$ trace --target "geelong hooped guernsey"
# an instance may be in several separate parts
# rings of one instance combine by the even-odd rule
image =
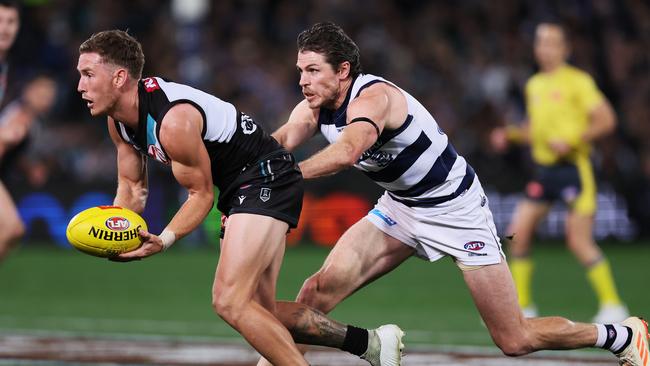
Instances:
[[[141,80],[138,85],[139,107],[139,128],[135,131],[116,120],[116,127],[121,137],[136,148],[139,152],[165,164],[170,164],[170,159],[159,139],[159,132],[164,116],[175,105],[181,103],[191,104],[199,110],[203,119],[202,137],[211,161],[211,170],[213,182],[223,193],[241,172],[243,168],[258,161],[264,156],[274,152],[283,152],[282,147],[248,116],[237,111],[233,105],[214,96],[189,86],[168,81],[158,77],[152,77]]]
[[[414,98],[406,92],[398,88],[406,99],[408,107],[408,115],[402,126],[395,130],[384,130],[374,145],[362,154],[355,166],[388,192],[396,200],[410,206],[430,207],[457,197],[470,187],[475,175],[472,168],[463,157],[458,154],[431,114]],[[321,108],[318,120],[320,131],[331,144],[336,141],[346,126],[346,110],[351,100],[357,97],[363,89],[378,82],[383,82],[397,87],[383,78],[363,73],[354,80],[342,105],[336,111]]]

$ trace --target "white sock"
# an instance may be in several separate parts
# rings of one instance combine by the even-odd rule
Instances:
[[[618,353],[628,346],[632,339],[632,331],[629,327],[618,324],[593,324],[597,327],[598,335],[595,347],[601,348],[609,350],[614,353]]]

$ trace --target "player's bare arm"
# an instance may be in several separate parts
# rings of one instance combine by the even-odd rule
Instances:
[[[20,102],[11,103],[3,115],[3,120],[0,124],[0,159],[5,152],[18,144],[25,138],[28,133],[34,120],[40,115],[48,111],[53,105],[56,94],[56,86],[53,80],[46,77],[39,77],[27,84],[22,93],[22,97]]]
[[[590,111],[590,124],[582,139],[587,142],[592,142],[611,133],[616,128],[616,117],[613,109],[608,101],[605,99]]]
[[[107,123],[110,136],[117,149],[117,160],[118,182],[116,195],[114,201],[114,205],[127,208],[140,214],[144,211],[148,194],[148,187],[146,165],[146,157],[138,153],[132,146],[127,143],[119,136],[112,118],[108,117]]]
[[[393,87],[383,83],[379,83],[369,87],[350,103],[347,109],[347,126],[337,141],[310,158],[299,164],[305,179],[315,178],[334,174],[355,164],[361,155],[376,142],[384,127],[396,128],[390,125],[395,109],[399,109],[401,102],[405,105],[405,101],[392,91]],[[400,122],[405,121],[406,111],[404,106],[404,115]]]
[[[33,116],[25,110],[17,106],[15,106],[7,111],[4,116],[5,121],[0,122],[0,159],[6,150],[7,151],[12,148],[25,138],[32,122]]]
[[[295,107],[289,117],[289,121],[275,131],[272,135],[284,148],[291,152],[292,151],[310,138],[316,133],[318,126],[317,122],[318,110],[310,108],[307,101],[303,100]]]
[[[172,161],[171,165],[173,174],[179,184],[188,190],[188,198],[168,224],[167,229],[173,231],[177,238],[183,237],[200,225],[207,215],[212,207],[214,198],[210,159],[202,139],[201,133],[203,126],[202,116],[198,110],[189,104],[180,104],[171,108],[163,120],[160,132],[160,141]]]
[[[141,247],[133,251],[119,255],[119,260],[131,260],[140,259],[154,254],[161,251],[171,245],[173,241],[183,237],[200,225],[208,214],[213,204],[213,185],[209,157],[201,136],[201,132],[203,124],[201,115],[196,108],[188,104],[180,104],[171,108],[163,119],[159,135],[160,141],[171,161],[172,172],[178,183],[188,190],[188,197],[167,226],[159,236],[140,230],[140,236],[144,239]]]

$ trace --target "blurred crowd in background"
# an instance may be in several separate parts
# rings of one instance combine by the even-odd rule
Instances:
[[[638,0],[516,0],[408,1],[314,0],[299,1],[277,0],[206,1],[198,0],[159,1],[147,0],[84,1],[80,0],[26,0],[22,12],[22,27],[10,57],[9,86],[16,96],[22,81],[36,73],[47,72],[56,80],[58,92],[56,108],[35,127],[27,162],[13,172],[10,181],[36,189],[71,180],[112,184],[115,180],[115,155],[103,120],[92,119],[76,90],[78,78],[76,67],[79,44],[96,31],[116,28],[128,31],[142,42],[146,58],[144,76],[161,76],[198,87],[232,103],[251,116],[270,132],[284,122],[294,105],[302,98],[298,84],[295,41],[299,32],[315,22],[329,20],[341,25],[360,47],[364,72],[380,75],[392,81],[419,99],[431,112],[458,149],[474,166],[486,187],[503,192],[521,191],[531,171],[526,148],[514,149],[504,155],[495,153],[489,145],[490,129],[525,119],[522,89],[528,77],[536,71],[532,50],[534,26],[543,21],[556,21],[566,25],[572,46],[571,63],[591,73],[615,108],[619,121],[615,134],[599,142],[594,157],[600,186],[610,186],[625,198],[630,215],[642,233],[648,234],[650,215],[650,2]],[[297,152],[300,160],[309,151]]]

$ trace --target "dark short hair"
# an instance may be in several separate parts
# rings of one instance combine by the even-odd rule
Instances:
[[[79,50],[80,54],[87,53],[96,53],[100,55],[104,61],[126,68],[131,76],[136,79],[141,78],[145,60],[141,45],[136,39],[124,31],[118,30],[108,30],[94,34],[80,45]]]
[[[19,10],[20,6],[20,2],[16,0],[0,0],[0,6],[11,8],[15,8],[15,9]]]
[[[362,71],[359,48],[351,38],[337,25],[331,22],[317,23],[300,33],[297,39],[298,52],[311,51],[325,55],[325,60],[337,71],[342,62],[348,61],[351,64],[350,73],[353,78],[359,75]]]

